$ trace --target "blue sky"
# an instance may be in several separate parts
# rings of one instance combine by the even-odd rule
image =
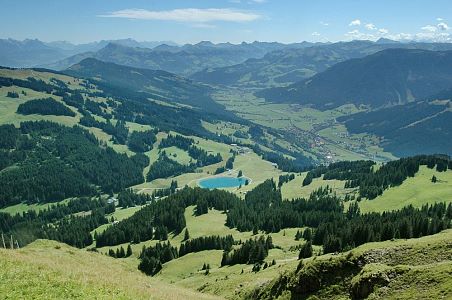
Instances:
[[[292,42],[307,41],[335,41],[357,39],[376,39],[383,37],[401,40],[406,39],[437,41],[452,41],[452,30],[448,25],[452,20],[452,1],[448,0],[126,0],[2,0],[2,9],[0,13],[0,38],[13,38],[17,39],[36,38],[46,41],[65,40],[76,43],[81,43],[104,39],[132,38],[141,41],[174,41],[180,43],[193,43],[205,40],[216,42],[267,41]]]

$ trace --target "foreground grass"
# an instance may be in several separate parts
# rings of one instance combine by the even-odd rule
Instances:
[[[56,242],[39,240],[22,249],[18,250],[0,250],[0,293],[3,299],[211,299],[215,297],[198,293],[164,283],[144,275],[137,270],[119,260],[113,259],[100,254],[79,250]]]

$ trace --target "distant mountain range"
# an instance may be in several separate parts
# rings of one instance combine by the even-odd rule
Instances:
[[[22,41],[11,39],[0,39],[0,66],[15,67],[31,67],[49,65],[74,55],[86,52],[98,51],[107,45],[113,42],[120,45],[131,47],[153,48],[159,45],[165,44],[175,46],[176,44],[168,41],[160,42],[138,42],[132,39],[110,40],[105,40],[83,44],[73,44],[65,41],[45,42],[35,39],[27,39]]]
[[[368,41],[360,41],[342,42],[326,44],[312,44],[306,43],[297,47],[280,49],[266,54],[263,58],[257,59],[250,59],[240,64],[219,68],[210,68],[199,72],[191,76],[192,79],[210,84],[223,85],[230,85],[255,88],[270,87],[278,87],[288,85],[308,78],[320,72],[324,71],[330,67],[340,62],[355,58],[361,58],[374,53],[387,49],[395,48],[414,49],[420,49],[438,51],[452,50],[452,44],[448,43],[401,43],[386,39],[381,39],[376,42]]]
[[[381,39],[376,42],[368,41],[357,41],[333,43],[313,43],[305,42],[290,44],[285,44],[274,42],[259,42],[235,44],[227,43],[214,44],[208,41],[204,41],[196,44],[177,45],[171,42],[138,42],[132,39],[112,40],[104,40],[96,42],[76,45],[62,41],[46,43],[36,40],[17,41],[9,39],[0,41],[0,65],[12,67],[42,67],[55,70],[64,70],[86,58],[90,58],[132,67],[166,71],[187,77],[204,83],[218,85],[229,85],[256,88],[262,88],[286,86],[311,77],[340,62],[355,58],[361,58],[380,51],[393,48],[418,49],[437,51],[452,50],[452,44],[430,43],[401,43],[386,39]]]
[[[345,104],[352,103],[358,106],[363,105],[375,108],[396,104],[402,104],[422,99],[440,92],[452,86],[452,51],[437,51],[402,49],[389,49],[362,58],[349,60],[335,65],[327,70],[312,77],[284,88],[274,88],[261,91],[256,94],[271,102],[286,102],[310,105],[323,110],[338,107]]]
[[[136,47],[149,48],[151,49],[163,44],[173,46],[177,46],[177,44],[173,42],[169,41],[142,41],[140,42],[130,38],[126,39],[108,40],[97,41],[89,43],[81,44],[73,44],[69,42],[65,41],[58,41],[46,43],[47,45],[61,49],[71,51],[75,53],[79,53],[91,51],[97,51],[104,47],[110,43],[114,43],[125,46],[130,47]]]
[[[10,39],[2,39],[0,42],[0,65],[10,67],[29,67],[36,66],[37,64],[53,62],[66,57],[65,50],[50,46],[38,40],[32,40],[28,39],[23,41],[19,41]]]
[[[43,65],[44,67],[57,70],[65,69],[72,65],[86,58],[91,57],[100,60],[133,67],[159,70],[163,70],[185,76],[198,72],[206,68],[227,66],[240,63],[250,58],[259,58],[272,51],[288,47],[298,47],[299,44],[286,45],[278,43],[267,43],[263,42],[243,43],[237,45],[228,43],[218,44],[214,44],[210,42],[203,42],[193,45],[189,44],[182,46],[177,46],[165,44],[159,45],[153,49],[131,46],[113,42],[98,50],[80,53],[51,64]]]

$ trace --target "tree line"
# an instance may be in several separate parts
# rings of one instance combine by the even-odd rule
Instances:
[[[221,262],[221,266],[240,264],[251,264],[262,263],[268,255],[268,251],[274,247],[271,236],[264,237],[263,235],[258,238],[254,239],[250,239],[246,241],[238,248],[231,251],[226,250],[223,254]]]
[[[165,151],[160,153],[158,160],[153,163],[150,167],[148,173],[146,177],[147,181],[151,181],[160,178],[166,178],[180,175],[186,173],[194,172],[196,166],[192,165],[187,165],[181,164],[176,161],[171,159],[167,156]]]
[[[283,185],[284,184],[289,182],[295,179],[295,174],[287,174],[283,175],[280,175],[278,181],[278,186],[280,189]]]
[[[195,165],[197,167],[201,167],[217,163],[222,161],[222,156],[218,153],[214,155],[209,153],[205,150],[194,146],[194,139],[184,137],[180,135],[175,135],[169,134],[168,137],[162,140],[159,146],[159,149],[167,148],[173,146],[188,152],[189,156],[197,161]]]
[[[168,242],[158,243],[154,246],[144,247],[140,255],[140,263],[138,268],[146,274],[151,276],[156,274],[162,269],[162,265],[165,263],[191,253],[209,250],[224,250],[221,266],[239,264],[247,264],[262,263],[264,259],[268,256],[268,251],[274,247],[270,235],[266,238],[262,236],[257,239],[252,239],[248,240],[243,243],[240,241],[236,242],[230,234],[224,237],[216,236],[207,236],[189,240],[181,244],[179,250]],[[232,250],[234,244],[239,244],[240,248]]]
[[[209,206],[225,212],[237,202],[243,201],[233,194],[225,191],[215,190],[210,191],[206,189],[186,187],[176,193],[169,196],[163,201],[153,201],[131,216],[115,225],[108,228],[103,232],[98,234],[96,241],[96,247],[112,246],[128,242],[137,243],[153,239],[161,239],[156,233],[160,230],[168,232],[180,233],[186,227],[185,210],[188,206],[196,205],[197,201],[207,202]]]
[[[7,213],[0,213],[0,231],[4,233],[14,235],[17,239],[20,245],[23,246],[37,239],[50,239],[66,243],[73,246],[81,248],[90,245],[93,241],[90,232],[99,226],[108,222],[105,216],[114,212],[116,207],[112,204],[108,204],[104,199],[77,198],[69,201],[67,204],[56,204],[49,207],[38,212],[30,210],[21,214],[11,215]],[[84,216],[73,216],[81,212],[91,212],[91,214]]]
[[[133,253],[130,243],[127,248],[127,250],[124,250],[124,248],[122,246],[116,249],[116,251],[112,249],[109,249],[108,254],[110,257],[117,258],[125,258],[130,257]]]
[[[425,165],[430,168],[434,168],[436,165],[436,170],[440,172],[452,169],[452,161],[448,156],[440,155],[421,155],[413,157],[403,158],[395,161],[391,161],[374,170],[375,163],[370,161],[342,162],[332,164],[326,167],[320,167],[309,171],[302,185],[307,185],[311,183],[313,178],[318,178],[323,174],[325,179],[331,179],[346,180],[346,188],[354,188],[359,187],[359,196],[369,199],[373,199],[382,194],[385,189],[400,185],[409,177],[414,177],[421,165]]]
[[[0,77],[0,87],[5,87],[18,86],[23,88],[27,88],[35,91],[42,92],[49,94],[53,91],[54,88],[53,85],[47,83],[42,80],[33,78],[34,77],[29,77],[25,80],[12,78],[2,77]]]
[[[419,209],[409,206],[397,211],[381,213],[376,213],[360,214],[357,204],[350,208],[348,212],[334,219],[322,223],[315,229],[312,241],[314,245],[322,245],[325,253],[345,251],[353,248],[365,243],[370,242],[390,240],[394,238],[401,238],[405,239],[414,238],[435,234],[450,227],[452,218],[452,204],[438,203],[431,205],[425,205]]]

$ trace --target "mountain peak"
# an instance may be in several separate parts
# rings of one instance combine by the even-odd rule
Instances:
[[[391,44],[400,43],[400,42],[385,38],[381,38],[377,40],[376,43],[379,44]]]
[[[214,46],[214,44],[210,41],[202,41],[196,44],[194,45],[197,46]]]

